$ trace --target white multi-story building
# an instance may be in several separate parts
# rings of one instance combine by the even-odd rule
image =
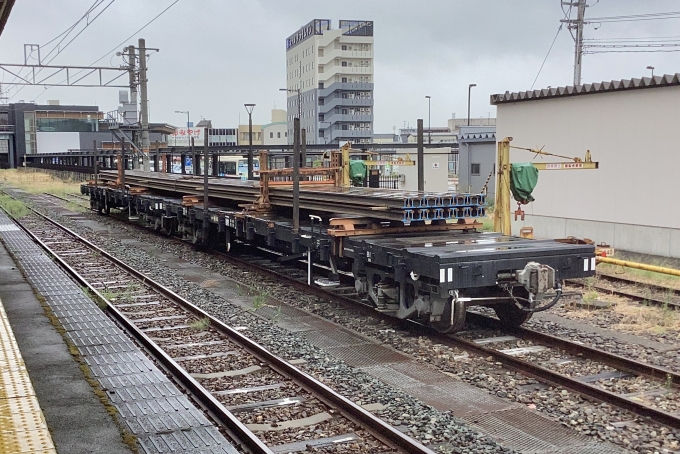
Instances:
[[[314,19],[286,39],[286,70],[288,95],[287,114],[288,144],[293,142],[293,119],[300,115],[301,128],[306,130],[307,143],[316,144],[349,142],[356,143],[371,143],[373,133],[373,22],[340,20],[338,29],[332,29],[330,19]]]

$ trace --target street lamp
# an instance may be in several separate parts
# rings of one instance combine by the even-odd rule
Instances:
[[[254,180],[253,171],[253,163],[254,161],[252,145],[252,112],[256,104],[244,104],[249,116],[249,140],[248,163],[248,180]]]
[[[476,84],[469,84],[468,91],[468,102],[467,121],[467,125],[470,126],[470,101],[471,91],[472,87],[476,87]]]
[[[653,79],[654,75],[654,69],[656,69],[652,66],[647,66],[646,69],[651,70],[651,76]]]
[[[428,143],[431,143],[431,96],[428,95],[424,97],[428,99]]]
[[[190,115],[189,111],[175,111],[175,113],[182,114],[186,114],[187,116],[187,128],[190,128]]]

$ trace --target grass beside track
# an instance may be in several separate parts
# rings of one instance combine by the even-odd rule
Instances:
[[[20,169],[2,169],[0,172],[0,185],[7,187],[11,187],[21,189],[32,194],[47,193],[57,195],[63,197],[70,193],[79,193],[81,183],[69,180],[65,181],[46,173],[38,172],[31,172]]]

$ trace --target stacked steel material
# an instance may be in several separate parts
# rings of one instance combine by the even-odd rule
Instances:
[[[418,221],[451,220],[483,217],[485,213],[485,194],[422,193],[398,190],[357,187],[340,187],[328,185],[301,186],[299,197],[300,209],[333,214],[340,214],[392,221],[401,221],[407,224]],[[203,178],[186,175],[136,171],[127,170],[126,181],[129,185],[154,190],[159,190],[168,195],[184,196],[189,195],[200,196],[203,190]],[[254,181],[245,181],[210,177],[208,186],[210,199],[223,199],[228,205],[251,203],[260,195],[259,183]],[[272,206],[285,207],[293,207],[293,192],[291,186],[275,186],[269,188],[269,198]],[[117,177],[116,172],[105,171],[100,173],[101,180],[113,183]]]
[[[453,220],[471,218],[480,218],[486,215],[485,205],[487,197],[483,194],[455,194],[447,193],[431,194],[414,193],[403,196],[403,205],[404,217],[402,221],[407,225],[414,221]]]

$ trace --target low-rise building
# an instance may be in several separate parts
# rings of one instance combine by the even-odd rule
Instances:
[[[458,139],[459,143],[458,186],[460,191],[479,194],[486,185],[487,189],[488,200],[495,200],[495,180],[493,176],[496,162],[496,147],[495,126],[460,126]]]
[[[262,134],[262,145],[283,145],[288,143],[288,131],[287,126],[286,111],[282,109],[272,109],[271,114],[271,122],[261,126]]]

